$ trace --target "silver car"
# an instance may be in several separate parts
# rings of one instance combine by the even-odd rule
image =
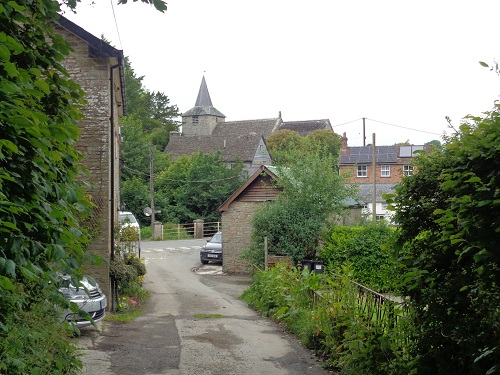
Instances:
[[[92,322],[96,323],[104,319],[107,302],[106,297],[97,283],[90,283],[88,278],[84,277],[80,282],[78,286],[74,286],[70,277],[68,276],[62,276],[61,286],[59,290],[69,302],[73,302],[78,306],[79,310],[87,313],[91,317],[92,321],[90,321],[78,313],[68,309],[63,313],[63,319],[78,328],[81,328],[92,325]]]

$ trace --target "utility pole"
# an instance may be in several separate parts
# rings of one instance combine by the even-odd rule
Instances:
[[[150,186],[151,208],[152,211],[151,216],[151,227],[153,240],[155,237],[155,230],[154,226],[155,222],[155,216],[154,195],[154,170],[153,149],[153,145],[154,144],[150,143]]]
[[[372,214],[373,220],[375,223],[377,217],[376,212],[376,162],[375,141],[375,133],[373,133],[372,136],[372,160],[373,186],[372,207]]]
[[[365,119],[364,117],[362,118],[363,122],[363,146],[366,146],[366,142],[365,127]]]

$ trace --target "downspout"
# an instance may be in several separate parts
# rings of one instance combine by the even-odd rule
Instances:
[[[111,155],[110,178],[110,188],[111,192],[110,203],[111,208],[110,211],[110,233],[111,239],[110,260],[114,262],[115,254],[115,242],[114,238],[115,234],[115,163],[114,159],[115,155],[115,142],[114,119],[115,115],[114,106],[114,77],[113,73],[114,69],[118,68],[122,65],[119,63],[110,67],[110,101],[111,105],[110,114],[110,130],[111,144],[110,151]],[[115,278],[111,275],[110,285],[111,283],[111,311],[115,311],[115,302],[118,297],[117,292],[117,287]]]

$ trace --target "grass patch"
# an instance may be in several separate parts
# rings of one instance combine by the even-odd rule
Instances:
[[[201,319],[213,319],[224,318],[224,315],[220,314],[196,314],[195,313],[194,318]]]
[[[108,313],[105,318],[105,321],[118,322],[127,323],[132,321],[136,318],[142,315],[144,309],[140,308],[134,308],[123,312]]]

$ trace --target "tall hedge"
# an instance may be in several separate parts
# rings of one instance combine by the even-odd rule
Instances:
[[[481,117],[469,117],[456,134],[449,138],[442,148],[418,158],[416,163],[419,173],[406,179],[397,190],[393,202],[396,208],[396,220],[401,224],[402,259],[405,295],[409,296],[414,311],[412,317],[419,330],[416,335],[417,341],[415,356],[419,374],[500,374],[500,145],[500,113],[497,105],[494,110]]]
[[[377,291],[394,291],[397,286],[397,281],[395,277],[395,268],[396,262],[394,246],[397,235],[396,229],[382,223],[370,223],[363,226],[332,226],[323,237],[324,244],[320,251],[321,256],[329,269],[340,274],[342,269],[348,267],[352,273],[352,279],[364,285]]]

